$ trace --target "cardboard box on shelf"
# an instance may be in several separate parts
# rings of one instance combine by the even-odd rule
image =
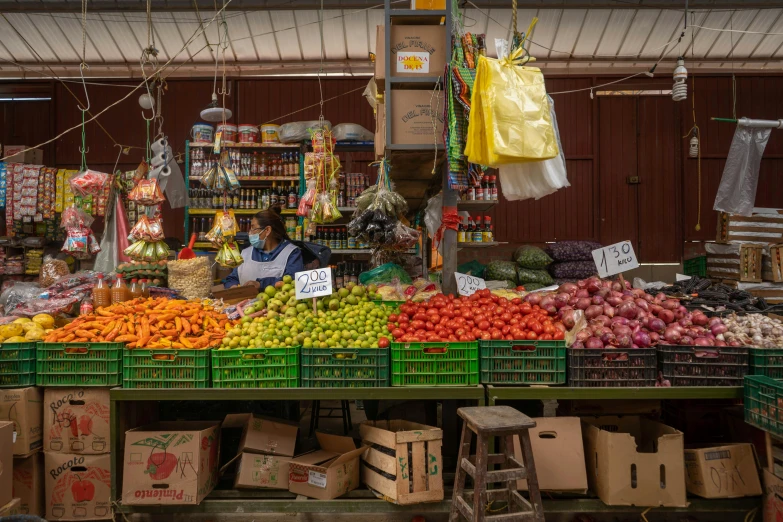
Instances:
[[[4,505],[11,501],[13,497],[12,492],[13,466],[13,445],[14,423],[9,421],[2,421],[0,424],[0,505]]]
[[[14,458],[13,481],[13,495],[21,500],[20,510],[22,514],[38,515],[42,517],[45,515],[44,494],[44,475],[43,477],[44,456],[42,452],[37,452],[30,456],[25,458]]]
[[[687,507],[686,495],[683,434],[667,425],[636,416],[626,417],[612,417],[582,418],[583,437],[586,456],[588,482],[591,488],[606,505],[630,505],[646,507],[664,506],[669,507]]]
[[[543,417],[534,419],[537,427],[529,430],[534,460],[540,489],[544,491],[567,492],[585,494],[588,487],[581,423],[579,417]],[[517,460],[523,462],[519,438],[514,436],[514,453]],[[527,480],[517,481],[518,489],[528,491]]]
[[[391,144],[420,144],[434,146],[442,141],[443,125],[443,114],[442,110],[444,101],[442,91],[434,95],[432,90],[394,89],[391,93],[391,112],[387,117],[391,127]]]
[[[46,519],[70,521],[79,520],[102,520],[111,518],[111,459],[109,454],[97,455],[80,455],[45,452],[45,487]]]
[[[243,428],[237,455],[222,467],[221,474],[232,465],[237,464],[234,484],[235,488],[246,489],[269,488],[288,490],[289,484],[289,462],[294,454],[298,431],[298,426],[280,420],[257,417],[251,414],[233,414],[227,416],[222,425],[222,429]]]
[[[708,499],[723,498],[732,498],[761,495],[762,491],[758,471],[758,462],[752,444],[741,443],[690,449],[686,449],[684,455],[686,470],[686,486],[688,492]]]
[[[22,152],[29,147],[25,145],[6,145],[5,147],[3,156],[11,156],[4,161],[7,163],[19,163],[39,165],[43,163],[43,150],[39,149],[33,149]]]
[[[9,516],[22,514],[20,507],[20,498],[14,498],[6,504],[0,507],[0,519]]]
[[[366,451],[366,447],[356,448],[352,438],[316,432],[316,436],[321,449],[296,457],[289,462],[289,491],[309,497],[322,500],[328,500],[336,498],[357,488],[359,484],[360,457]]]
[[[34,387],[0,390],[0,419],[14,421],[14,431],[13,453],[17,456],[27,456],[39,450],[42,446],[43,404],[43,389]]]
[[[393,25],[390,40],[390,50],[385,51],[385,30],[383,25],[378,25],[376,29],[375,68],[375,78],[379,85],[379,90],[384,92],[385,70],[386,60],[391,59],[391,77],[403,77],[440,76],[445,67],[447,59],[446,52],[446,28],[442,25]]]
[[[400,505],[405,505],[438,501],[444,499],[442,450],[443,431],[438,428],[403,420],[364,421],[359,428],[363,443],[368,449],[362,457],[362,481],[375,492],[382,494]],[[407,469],[398,466],[398,462],[407,462]]]
[[[55,452],[66,454],[99,454],[108,453],[110,449],[110,401],[108,388],[72,388],[46,387],[44,395],[44,401],[46,408],[44,415],[44,451]]]
[[[177,422],[162,422],[130,430],[125,435],[124,466],[122,488],[122,503],[129,505],[198,505],[217,483],[220,437],[220,423],[205,421]]]
[[[783,479],[779,477],[766,468],[762,470],[763,482],[763,511],[763,522],[778,522],[783,519]]]

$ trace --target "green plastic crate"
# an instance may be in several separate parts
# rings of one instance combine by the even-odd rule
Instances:
[[[700,256],[688,260],[684,260],[683,265],[683,271],[685,275],[691,276],[695,276],[706,277],[707,273],[707,260],[706,256]]]
[[[757,375],[749,375],[744,377],[744,410],[745,422],[778,436],[783,436],[783,383],[765,376]]]
[[[213,388],[293,388],[299,385],[299,371],[300,347],[294,347],[213,350],[212,357],[212,378]]]
[[[124,350],[123,361],[123,388],[208,388],[210,381],[210,350],[155,350],[136,349],[132,350]]]
[[[783,380],[783,349],[778,348],[774,349],[756,348],[750,347],[750,375],[762,375],[774,379]]]
[[[37,386],[120,386],[122,381],[122,355],[124,348],[124,343],[37,343],[36,378]]]
[[[485,384],[544,384],[551,385],[566,384],[566,348],[565,341],[520,341],[490,340],[488,341],[479,341],[480,357],[480,383]]]
[[[12,343],[0,344],[0,387],[23,387],[35,385],[36,362],[36,342],[28,342],[24,343]]]
[[[414,387],[419,386],[469,386],[478,384],[478,342],[447,342],[415,343],[392,343],[391,348],[392,372],[391,371],[392,386]]]
[[[301,386],[305,388],[324,388],[343,387],[350,388],[383,387],[389,386],[389,348],[301,348]]]

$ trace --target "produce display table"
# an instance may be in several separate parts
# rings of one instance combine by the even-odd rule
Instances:
[[[622,399],[650,399],[654,400],[693,399],[743,399],[743,387],[657,387],[635,388],[583,388],[561,387],[504,387],[488,385],[487,390],[487,405],[493,405],[500,400],[535,400],[550,399],[573,400]]]

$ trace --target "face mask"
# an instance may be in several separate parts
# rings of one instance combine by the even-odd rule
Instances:
[[[253,234],[249,235],[249,241],[252,246],[257,249],[262,250],[264,246],[266,238],[262,239],[260,237],[260,233],[258,234]]]

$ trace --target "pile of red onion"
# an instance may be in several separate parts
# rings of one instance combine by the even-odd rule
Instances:
[[[600,349],[607,348],[649,348],[658,344],[708,346],[742,346],[739,341],[725,342],[722,335],[727,329],[720,318],[709,318],[700,311],[689,312],[677,299],[673,299],[662,293],[653,296],[640,289],[632,289],[626,280],[625,287],[619,282],[592,277],[575,283],[565,283],[552,293],[532,293],[525,296],[526,301],[556,315],[570,331],[578,318],[577,310],[583,310],[588,325],[578,332],[572,348]]]

